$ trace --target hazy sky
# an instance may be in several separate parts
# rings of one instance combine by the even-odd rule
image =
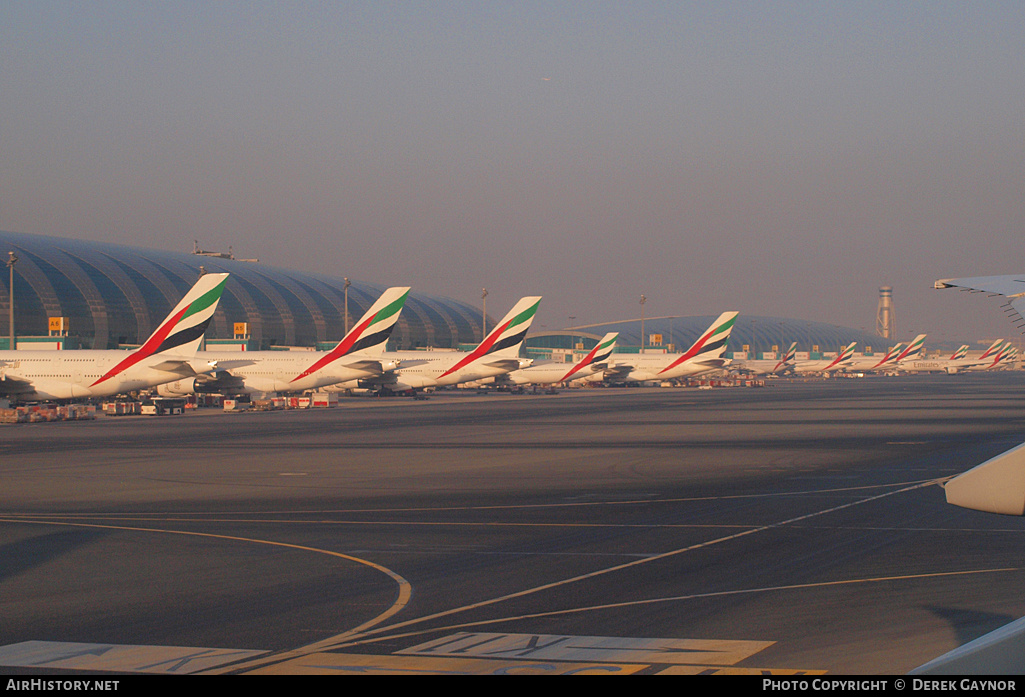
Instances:
[[[1025,272],[1025,3],[1001,2],[481,2],[225,2],[0,0],[0,229],[189,251],[194,243],[280,266],[417,289],[477,304],[486,285],[489,313],[498,317],[521,295],[545,296],[537,322],[554,327],[639,317],[639,295],[647,295],[646,315],[711,315],[727,309],[874,329],[879,285],[893,285],[899,337],[922,331],[941,338],[1015,335],[995,299],[930,288],[936,278]]]

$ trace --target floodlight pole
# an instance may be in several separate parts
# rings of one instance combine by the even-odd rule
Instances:
[[[486,288],[482,288],[482,342],[487,335],[486,326],[486,299],[488,292]]]
[[[6,262],[10,272],[9,289],[9,349],[13,351],[16,347],[15,340],[14,309],[14,267],[18,260],[14,251],[10,251],[8,259]]]
[[[350,280],[346,277],[344,280],[344,293],[345,315],[345,334],[348,335],[350,321],[349,316],[348,293],[348,289],[351,284]]]
[[[645,319],[644,306],[646,302],[646,297],[642,294],[640,297],[640,302],[642,315],[641,322],[640,353],[643,354],[645,339]]]

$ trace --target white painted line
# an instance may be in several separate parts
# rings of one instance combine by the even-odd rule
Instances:
[[[101,644],[66,642],[28,641],[0,647],[0,666],[28,668],[54,668],[93,671],[106,671],[128,673],[189,674],[262,655],[267,651],[180,647]]]

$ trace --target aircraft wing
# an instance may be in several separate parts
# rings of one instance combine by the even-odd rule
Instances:
[[[973,277],[965,278],[941,279],[934,282],[934,288],[941,289],[955,287],[960,289],[991,293],[1010,297],[1025,294],[1025,275],[1005,275],[1003,276]]]
[[[257,360],[251,360],[241,359],[239,360],[212,360],[208,362],[208,366],[214,372],[218,372],[229,371],[233,369],[256,364]]]
[[[346,368],[366,372],[375,375],[381,375],[397,368],[397,362],[391,362],[391,367],[385,366],[383,362],[379,360],[367,359],[363,359],[350,362],[344,364]]]
[[[0,394],[9,395],[23,394],[34,391],[31,381],[6,373],[5,362],[0,362]]]
[[[730,363],[730,359],[718,358],[711,358],[704,360],[696,361],[695,364],[711,368],[721,368]]]
[[[412,359],[404,358],[396,362],[403,368],[407,368],[413,366],[425,364],[431,362],[426,359]]]
[[[1025,323],[1025,275],[1005,275],[999,276],[941,279],[934,282],[934,288],[941,289],[952,287],[975,292],[983,292],[1006,297],[1007,301],[1003,307],[1008,314],[1015,316],[1015,323],[1021,328]]]
[[[387,371],[379,374],[358,379],[358,383],[362,387],[370,385],[375,385],[381,387],[388,387],[397,385],[399,378],[395,372]]]
[[[208,361],[180,358],[171,358],[148,367],[157,370],[180,375],[184,377],[193,377],[210,373],[227,371],[236,368],[254,364],[257,361],[244,359],[240,360],[222,361],[214,360]]]
[[[1025,515],[1025,444],[1021,444],[951,479],[944,484],[946,499],[948,503],[965,508],[993,513],[1018,516]]]
[[[605,378],[610,379],[615,379],[629,374],[633,370],[633,366],[625,363],[617,363],[613,365],[611,363],[605,368],[604,373]]]
[[[521,366],[519,359],[500,359],[484,363],[489,367],[506,370],[508,372],[519,369]]]
[[[192,377],[201,374],[191,364],[189,360],[173,359],[168,359],[156,364],[149,366],[152,369],[164,372],[173,373],[186,377]]]

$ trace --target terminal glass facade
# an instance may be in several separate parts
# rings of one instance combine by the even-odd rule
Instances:
[[[345,333],[345,280],[228,259],[34,235],[0,232],[0,252],[14,251],[18,258],[14,274],[15,332],[22,337],[47,335],[49,317],[69,317],[71,334],[80,338],[83,348],[105,349],[138,344],[145,340],[194,283],[202,266],[205,271],[232,273],[208,333],[208,338],[232,338],[234,322],[248,322],[252,346],[314,346],[319,342],[337,342]],[[413,288],[389,344],[398,350],[430,346],[447,348],[480,341],[479,309],[450,299],[424,295]],[[384,286],[353,281],[348,291],[350,327],[383,292]],[[0,337],[9,335],[10,294],[6,274],[0,287]]]

